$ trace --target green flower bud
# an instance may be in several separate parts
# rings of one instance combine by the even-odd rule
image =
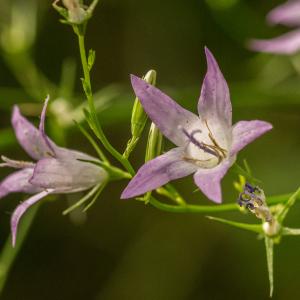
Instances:
[[[131,152],[132,152],[140,138],[144,129],[147,120],[147,116],[138,98],[136,96],[134,103],[132,111],[131,120],[131,134],[132,136],[130,140],[128,141],[126,149],[124,152],[123,156],[127,158],[128,158]],[[143,78],[146,82],[152,85],[155,85],[156,81],[156,71],[152,70],[151,70],[147,72],[147,73]]]
[[[162,142],[163,138],[161,133],[154,123],[152,123],[149,132],[147,144],[145,157],[145,161],[148,161],[152,159],[161,154],[162,146]]]

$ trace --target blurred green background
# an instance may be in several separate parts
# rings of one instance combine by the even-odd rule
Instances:
[[[102,0],[88,26],[87,45],[96,50],[96,61],[92,74],[92,81],[99,108],[99,118],[112,142],[118,150],[123,150],[130,135],[130,113],[134,98],[129,81],[129,73],[141,76],[151,69],[158,71],[157,85],[184,106],[195,112],[200,89],[206,66],[203,49],[205,45],[213,52],[230,87],[235,121],[242,119],[263,119],[273,123],[274,129],[241,152],[238,159],[247,158],[255,176],[263,181],[262,187],[267,195],[292,193],[300,184],[300,55],[289,57],[254,53],[246,50],[247,39],[254,37],[271,37],[286,31],[282,27],[271,28],[266,25],[264,18],[267,12],[282,1],[238,0],[168,0],[162,1]],[[264,244],[252,234],[209,221],[201,214],[173,214],[160,211],[133,200],[120,200],[119,196],[127,181],[109,185],[93,207],[85,214],[78,212],[64,218],[60,213],[81,195],[59,196],[55,199],[43,202],[27,239],[12,268],[1,299],[28,299],[158,300],[229,299],[267,299],[269,290]],[[75,35],[70,27],[58,23],[59,15],[52,9],[50,1],[32,0],[0,0],[1,55],[0,60],[0,152],[12,158],[29,159],[16,141],[10,127],[10,117],[12,105],[19,102],[23,112],[37,122],[43,98],[49,91],[53,101],[49,111],[47,123],[49,135],[58,142],[94,155],[93,150],[73,126],[71,120],[78,113],[71,108],[83,102],[80,81],[81,72]],[[275,246],[275,288],[274,299],[299,299],[300,238],[284,238],[279,246]],[[27,196],[16,194],[1,200],[0,215],[0,246],[4,244],[9,232],[9,219],[14,207]],[[176,186],[192,204],[210,204],[200,192],[193,193],[195,186],[190,177],[176,181]],[[224,203],[236,202],[237,195],[232,184],[237,175],[231,171],[223,181]],[[134,166],[139,167],[143,162],[147,133],[131,157]],[[219,214],[225,218],[250,222],[257,222],[253,215],[235,212]],[[286,225],[300,227],[300,205],[296,204],[288,218]],[[11,170],[2,170],[2,177]]]

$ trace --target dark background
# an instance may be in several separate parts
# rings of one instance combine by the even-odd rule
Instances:
[[[262,180],[266,195],[291,193],[300,185],[300,56],[278,56],[249,52],[245,46],[248,39],[254,37],[273,37],[287,30],[282,27],[270,28],[265,23],[264,17],[269,10],[282,1],[238,0],[168,0],[162,1],[102,0],[89,24],[87,34],[87,47],[96,50],[96,61],[92,74],[93,91],[98,91],[106,104],[99,111],[99,119],[117,149],[123,150],[130,135],[130,112],[134,98],[129,81],[129,73],[141,76],[151,69],[158,71],[157,85],[186,107],[195,111],[201,85],[206,68],[204,53],[205,44],[213,52],[230,87],[235,121],[242,119],[264,119],[274,124],[274,130],[253,143],[239,154],[239,161],[246,157],[256,177]],[[28,299],[163,300],[220,299],[268,299],[269,288],[264,243],[253,234],[210,221],[200,214],[175,214],[163,212],[133,200],[120,200],[119,196],[127,182],[123,181],[109,185],[93,207],[85,214],[78,212],[66,218],[60,213],[81,195],[61,196],[43,203],[26,240],[12,268],[1,299]],[[19,1],[2,0],[0,6],[2,47],[0,61],[0,152],[13,158],[28,159],[16,142],[10,127],[10,113],[13,104],[20,103],[23,111],[36,122],[45,93],[41,84],[42,76],[36,76],[31,71],[29,61],[53,84],[48,89],[53,101],[47,122],[49,135],[59,143],[95,155],[92,149],[74,127],[64,121],[62,116],[57,114],[54,105],[59,98],[74,105],[84,102],[79,79],[81,73],[76,39],[70,27],[59,23],[59,15],[52,9],[50,1]],[[300,238],[285,238],[275,249],[275,288],[274,299],[299,299]],[[37,32],[29,46],[16,52],[3,32],[12,22],[11,11],[22,2],[37,8]],[[25,195],[16,194],[1,200],[0,215],[0,245],[4,244],[9,232],[10,213]],[[195,187],[191,177],[176,181],[176,185],[191,204],[211,204],[200,192],[194,193]],[[66,70],[71,72],[73,63],[78,64],[73,92],[62,92],[61,75],[62,64],[67,65]],[[225,204],[236,201],[237,195],[231,183],[238,177],[231,171],[223,181],[223,195]],[[143,161],[146,135],[130,158],[134,166],[139,167]],[[258,222],[252,214],[222,213],[224,218],[249,222]],[[288,217],[287,226],[300,226],[300,207],[297,203]],[[32,8],[24,10],[23,30],[35,16]],[[2,174],[8,174],[10,170],[3,170]]]

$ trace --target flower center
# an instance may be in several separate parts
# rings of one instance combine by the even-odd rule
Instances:
[[[180,128],[185,136],[189,139],[185,149],[185,155],[184,159],[188,161],[192,162],[203,168],[212,168],[219,164],[222,160],[226,158],[227,151],[219,145],[210,129],[206,120],[204,120],[205,126],[205,131],[198,129],[193,130],[189,133],[185,128]]]

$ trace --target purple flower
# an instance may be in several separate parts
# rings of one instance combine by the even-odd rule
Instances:
[[[131,198],[157,188],[171,181],[194,173],[194,181],[203,193],[210,199],[218,203],[222,201],[220,181],[234,162],[239,151],[252,141],[272,128],[272,124],[262,121],[240,121],[232,127],[232,109],[228,87],[216,61],[210,51],[206,48],[205,50],[208,68],[203,84],[198,105],[199,116],[183,108],[158,89],[135,76],[131,77],[132,85],[136,95],[140,100],[147,114],[165,136],[177,146],[164,154],[148,162],[142,166],[123,192],[121,198]]]
[[[250,43],[250,48],[256,51],[273,53],[284,54],[293,54],[300,50],[300,29],[292,31],[275,38],[266,40],[252,40]],[[300,0],[290,0],[272,10],[267,16],[268,22],[272,25],[278,24],[282,24],[288,26],[293,26],[300,27]]]
[[[0,184],[0,198],[1,198],[12,192],[22,192],[36,194],[19,205],[15,210],[11,218],[12,242],[15,246],[18,223],[21,217],[29,207],[51,193],[72,193],[86,190],[94,186],[102,183],[108,176],[106,171],[92,163],[81,161],[82,160],[98,160],[86,154],[57,146],[54,142],[49,139],[45,133],[44,124],[48,99],[47,97],[42,111],[40,124],[38,129],[34,126],[25,118],[21,114],[19,109],[16,105],[13,110],[12,123],[18,141],[23,148],[36,162],[15,161],[2,156],[4,163],[0,164],[1,167],[8,166],[19,170],[6,177]]]

